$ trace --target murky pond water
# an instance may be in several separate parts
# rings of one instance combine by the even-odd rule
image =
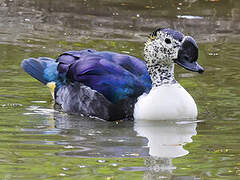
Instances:
[[[0,0],[0,128],[0,179],[151,179],[240,179],[240,76],[239,72],[240,62],[240,2],[228,0],[206,0],[164,1],[150,0],[146,1],[74,0],[69,1],[59,0]],[[197,102],[200,114],[197,122],[162,122],[148,123],[127,121],[123,122],[105,122],[84,117],[72,116],[54,111],[49,90],[21,70],[20,65],[23,58],[43,56],[57,57],[59,53],[68,50],[79,50],[85,48],[94,48],[98,50],[107,50],[130,54],[142,58],[143,43],[149,33],[157,27],[170,27],[181,31],[194,37],[199,42],[200,56],[199,62],[207,69],[203,75],[194,74],[176,66],[176,75],[179,82],[190,92]]]

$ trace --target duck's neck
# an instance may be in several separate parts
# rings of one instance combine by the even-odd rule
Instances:
[[[159,64],[155,65],[147,65],[148,69],[148,71],[150,75],[152,82],[152,87],[156,87],[160,86],[164,84],[175,84],[177,82],[174,77],[174,63],[173,63],[169,65],[163,65]]]

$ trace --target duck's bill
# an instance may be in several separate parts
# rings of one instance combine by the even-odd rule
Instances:
[[[181,43],[181,47],[179,50],[177,59],[174,60],[175,63],[183,67],[188,70],[196,72],[203,73],[204,71],[204,69],[197,63],[198,55],[198,47],[195,41],[192,37],[188,36],[186,36],[183,40],[182,45]]]

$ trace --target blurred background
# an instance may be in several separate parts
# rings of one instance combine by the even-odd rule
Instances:
[[[157,27],[171,27],[192,35],[202,42],[206,42],[213,41],[223,36],[235,35],[239,34],[240,24],[240,11],[239,13],[240,2],[232,0],[152,0],[144,0],[140,2],[132,0],[127,1],[121,0],[112,1],[106,0],[101,1],[95,0],[72,0],[68,1],[60,0],[8,0],[0,0],[1,19],[0,23],[1,29],[1,42],[12,42],[24,45],[31,45],[31,43],[25,44],[20,42],[33,37],[45,40],[55,40],[82,41],[90,38],[123,40],[140,41],[144,41],[147,34]]]

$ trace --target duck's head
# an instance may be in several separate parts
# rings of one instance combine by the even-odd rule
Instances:
[[[169,28],[160,28],[151,33],[148,39],[145,44],[144,52],[144,56],[148,66],[158,66],[156,65],[168,66],[174,63],[175,63],[183,67],[188,70],[196,72],[203,73],[204,69],[197,63],[198,55],[198,47],[195,40],[191,37],[190,36],[186,36],[180,32],[174,30]]]

